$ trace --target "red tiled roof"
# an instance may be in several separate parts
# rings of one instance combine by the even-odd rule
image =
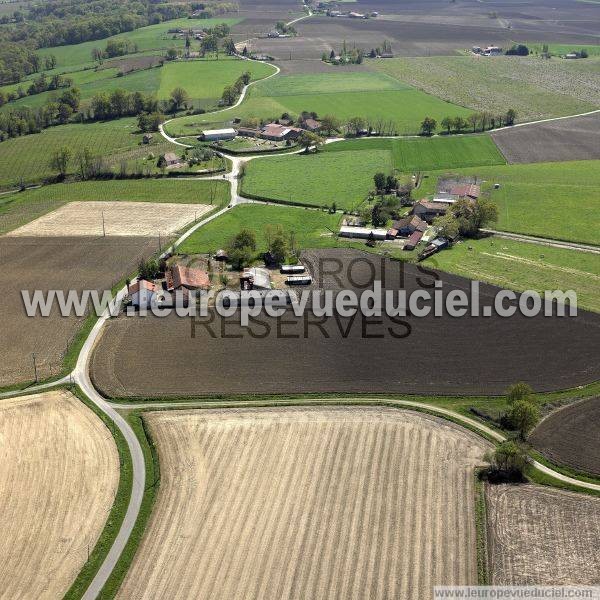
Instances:
[[[138,280],[138,281],[130,285],[128,291],[129,294],[132,295],[138,292],[142,288],[146,289],[153,292],[156,291],[157,287],[155,284],[146,280]]]
[[[167,274],[167,287],[169,290],[178,289],[182,287],[196,289],[210,289],[210,280],[207,272],[203,270],[186,267],[179,265],[174,265]]]
[[[465,197],[478,198],[480,194],[480,186],[473,184],[461,184],[453,186],[450,190],[450,194],[461,197]]]

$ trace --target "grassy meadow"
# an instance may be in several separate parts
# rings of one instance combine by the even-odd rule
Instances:
[[[545,60],[535,57],[485,57],[469,55],[470,56],[396,58],[372,63],[374,69],[404,81],[428,93],[455,104],[479,111],[484,110],[503,114],[510,108],[517,110],[517,121],[525,121],[580,113],[600,108],[600,57],[579,60],[567,60],[556,58]]]
[[[499,220],[495,228],[501,230],[569,241],[600,245],[600,161],[577,161],[573,162],[520,164],[452,170],[452,173],[478,176],[482,181],[482,188],[499,207]],[[433,193],[439,174],[444,176],[445,172],[430,173],[420,189],[423,195]],[[495,182],[501,184],[498,190],[494,189]]]
[[[78,152],[88,147],[95,155],[103,156],[109,165],[116,166],[123,161],[133,161],[145,159],[151,152],[156,156],[170,150],[180,149],[158,136],[152,145],[141,145],[142,135],[138,130],[135,118],[126,118],[114,121],[83,124],[70,124],[49,128],[40,133],[9,139],[0,144],[0,188],[9,188],[19,184],[21,180],[25,182],[35,182],[56,174],[50,167],[49,162],[53,152],[65,147],[70,148],[72,159],[69,164],[68,172],[73,173],[76,169],[75,158]]]
[[[273,77],[252,87],[241,106],[225,114],[227,119],[237,118],[245,119],[256,117],[260,119],[275,119],[285,112],[298,116],[303,111],[315,112],[319,115],[331,114],[344,121],[356,116],[363,117],[375,127],[391,123],[399,134],[418,133],[422,120],[426,115],[440,120],[446,116],[466,116],[472,111],[453,105],[415,89],[386,74],[370,72],[328,73],[291,75]],[[223,121],[221,116],[208,114],[183,117],[168,124],[168,132],[174,136],[181,136],[219,125]]]
[[[479,240],[469,240],[456,244],[453,248],[441,252],[426,260],[424,265],[473,279],[478,280],[516,291],[535,290],[541,293],[547,290],[574,290],[578,296],[578,306],[598,312],[600,308],[600,297],[597,292],[600,281],[600,256],[593,254],[491,237]]]
[[[504,164],[504,160],[488,135],[408,139],[382,139],[372,138],[338,142],[325,146],[321,152],[309,155],[301,154],[284,155],[252,160],[248,163],[242,185],[242,192],[284,202],[295,202],[316,206],[331,205],[334,201],[339,209],[355,210],[366,198],[369,191],[373,189],[373,175],[378,172],[391,173],[395,171],[401,173],[475,165]]]
[[[189,254],[213,252],[227,245],[231,238],[242,229],[248,229],[255,232],[258,250],[266,250],[265,231],[268,226],[281,226],[286,233],[293,233],[296,246],[300,249],[326,247],[336,244],[330,230],[338,230],[341,216],[320,211],[299,208],[268,205],[247,205],[238,206],[196,231],[178,248],[178,252]]]

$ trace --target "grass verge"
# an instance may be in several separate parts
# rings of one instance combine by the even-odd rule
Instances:
[[[480,477],[480,469],[476,469],[474,473],[475,509],[476,540],[477,556],[477,571],[478,585],[483,586],[489,585],[488,545],[487,544],[487,510],[485,496],[485,484]]]

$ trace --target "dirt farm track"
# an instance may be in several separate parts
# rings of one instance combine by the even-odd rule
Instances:
[[[227,320],[213,313],[194,326],[188,317],[120,317],[109,321],[92,358],[92,379],[100,391],[110,397],[149,397],[185,395],[287,393],[417,393],[502,394],[514,381],[527,381],[539,391],[568,388],[600,379],[600,364],[595,360],[600,339],[600,315],[580,311],[577,317],[452,318],[446,317],[406,318],[407,325],[385,318],[363,322],[362,317],[321,319],[309,314],[297,317],[290,311],[280,320],[262,315],[246,329],[239,326],[239,314]],[[324,266],[323,257],[339,259],[339,266],[357,285],[367,282],[372,270],[378,280],[385,276],[385,288],[414,290],[426,283],[427,277],[410,265],[398,272],[400,263],[384,262],[363,253],[343,251],[314,252],[303,257],[316,281],[326,288],[353,286],[351,281],[318,274],[335,265]],[[452,289],[469,289],[470,281],[441,273],[445,293]],[[497,288],[481,285],[481,304],[497,292]],[[351,259],[362,261],[349,271]]]
[[[555,412],[542,421],[529,437],[529,442],[553,462],[569,466],[578,470],[600,476],[600,398],[597,397],[570,405]]]
[[[434,583],[473,584],[477,582],[473,501],[473,466],[480,465],[487,446],[481,439],[446,422],[406,411],[344,407],[292,409],[172,411],[144,415],[159,453],[161,484],[150,522],[132,566],[119,593],[118,598],[225,598],[232,600],[259,598],[263,600],[397,598],[420,600],[427,597]]]
[[[0,485],[1,508],[0,513],[0,599],[30,598],[53,600],[64,595],[78,575],[103,528],[114,499],[119,478],[119,460],[117,450],[109,431],[97,417],[83,403],[66,391],[55,391],[36,395],[2,400],[0,404]]]
[[[530,485],[496,485],[487,487],[486,491],[491,583],[495,585],[600,585],[600,499],[555,489]]]

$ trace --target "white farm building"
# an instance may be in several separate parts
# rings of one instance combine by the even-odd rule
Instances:
[[[225,128],[227,129],[210,130],[206,130],[202,132],[198,139],[201,141],[214,141],[231,140],[235,138],[237,134],[236,130],[232,128]]]

